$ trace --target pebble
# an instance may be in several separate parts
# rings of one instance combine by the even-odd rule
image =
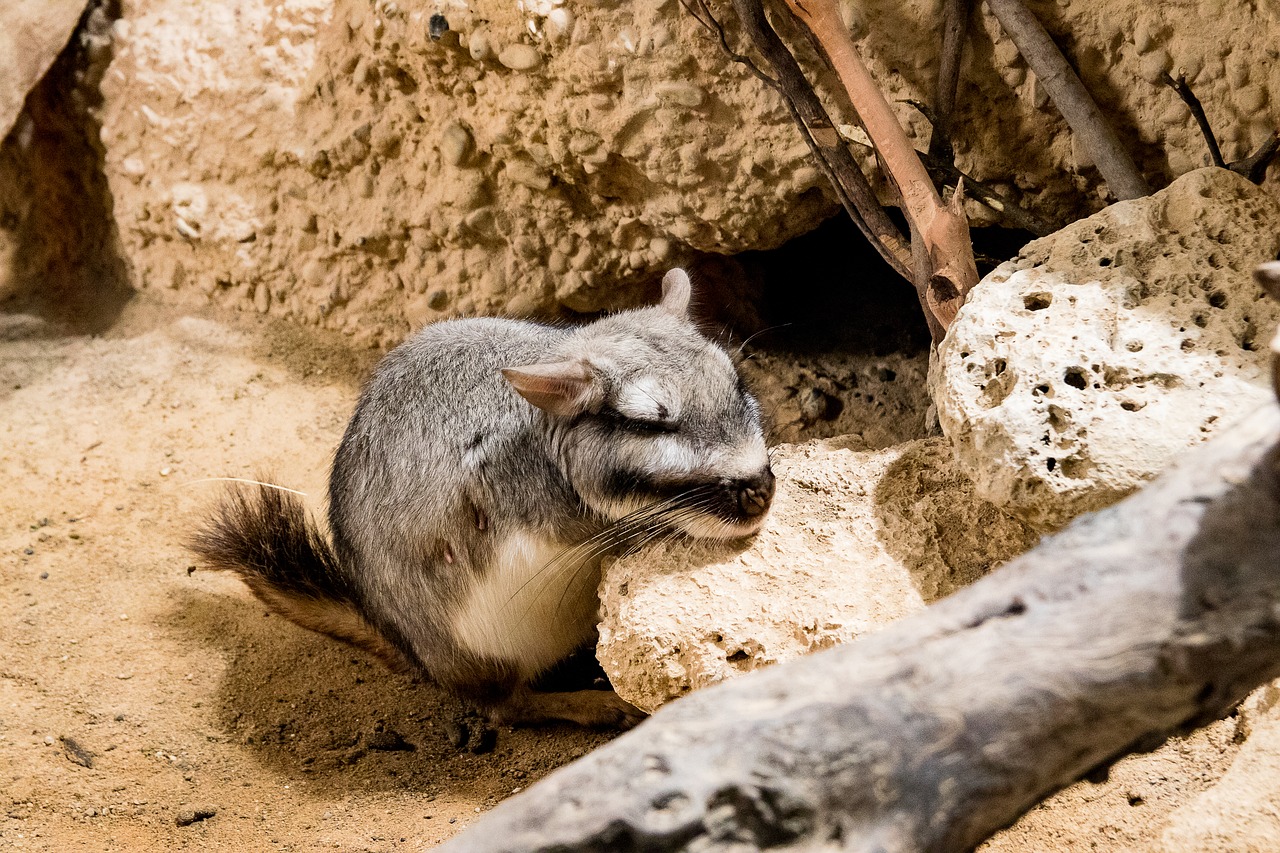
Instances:
[[[1162,49],[1157,49],[1144,56],[1140,64],[1140,70],[1144,79],[1154,84],[1162,81],[1164,76],[1172,68],[1172,60],[1168,52]]]
[[[512,70],[525,71],[535,68],[541,63],[541,56],[535,48],[524,44],[512,44],[503,48],[498,56],[499,63]]]
[[[548,173],[533,163],[521,160],[507,162],[505,171],[508,178],[514,182],[538,191],[545,191],[550,187],[551,179]]]
[[[183,808],[178,811],[175,820],[176,826],[186,826],[214,817],[218,811],[218,806],[209,804],[201,804]]]
[[[470,131],[464,126],[456,121],[443,128],[440,144],[441,157],[444,163],[451,166],[461,166],[471,152],[474,143]]]
[[[695,108],[701,105],[705,99],[706,93],[702,88],[692,83],[677,81],[666,81],[657,85],[654,91],[657,97],[664,102],[672,103],[691,108]]]
[[[472,753],[477,755],[486,754],[492,751],[496,747],[498,735],[497,730],[489,727],[484,727],[476,732],[474,736],[470,739],[469,748]]]
[[[60,736],[59,739],[63,747],[64,753],[67,759],[73,763],[86,768],[93,768],[93,754],[76,741],[75,739],[67,736]]]
[[[1262,111],[1268,103],[1268,92],[1264,87],[1257,85],[1248,85],[1235,92],[1235,101],[1241,115],[1250,116]]]
[[[468,50],[472,58],[477,61],[483,61],[489,58],[494,54],[487,31],[483,29],[478,29],[471,34],[468,41]]]
[[[574,22],[573,12],[567,8],[562,6],[552,9],[547,16],[544,28],[547,35],[554,43],[560,41],[568,36],[572,29]]]

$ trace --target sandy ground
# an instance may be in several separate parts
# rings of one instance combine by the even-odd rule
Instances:
[[[266,614],[235,578],[196,570],[180,543],[220,488],[205,478],[269,472],[275,481],[303,489],[320,508],[326,468],[364,374],[378,354],[352,351],[339,339],[246,316],[192,315],[135,298],[101,336],[59,334],[35,318],[0,314],[0,736],[0,850],[417,850],[455,833],[500,800],[608,738],[568,727],[496,732],[496,744],[459,704],[431,687],[387,674],[365,657]],[[1151,849],[1168,812],[1210,786],[1229,768],[1240,737],[1231,719],[1150,755],[1122,762],[1104,784],[1081,782],[991,842],[993,850]]]

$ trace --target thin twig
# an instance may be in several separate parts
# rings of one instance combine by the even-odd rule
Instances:
[[[954,164],[954,154],[952,142],[952,127],[962,54],[973,0],[946,0],[943,14],[942,45],[935,101],[936,105],[934,117],[930,120],[933,126],[928,152],[932,160],[949,164]]]
[[[1245,158],[1235,161],[1228,165],[1229,169],[1244,176],[1254,184],[1261,184],[1265,179],[1267,169],[1280,151],[1280,133],[1273,131],[1266,142],[1252,154]]]
[[[1036,236],[1043,236],[1058,230],[1054,225],[1022,207],[1002,197],[989,185],[974,178],[955,166],[954,159],[942,159],[934,155],[932,143],[929,152],[919,154],[939,190],[945,186],[955,187],[962,180],[977,201],[996,213],[1007,226],[1027,230]],[[938,115],[926,104],[914,99],[902,99],[899,103],[905,103],[915,108],[936,128]]]
[[[704,0],[690,0],[684,4],[699,22],[716,36],[723,51],[734,61],[741,63],[778,92],[820,167],[847,213],[883,258],[904,278],[911,279],[911,252],[905,237],[885,212],[869,183],[835,131],[834,124],[807,83],[799,66],[768,23],[758,0],[734,0],[734,7],[749,38],[777,75],[777,79],[768,77],[750,60],[730,48],[723,28],[711,13]]]
[[[1016,46],[1070,127],[1086,148],[1111,191],[1119,199],[1139,198],[1150,194],[1149,187],[1111,126],[1078,76],[1040,22],[1020,0],[987,0],[987,5]]]
[[[1206,114],[1200,101],[1187,83],[1185,76],[1174,78],[1166,72],[1163,76],[1163,82],[1175,91],[1191,112],[1209,149],[1212,165],[1222,168],[1226,167],[1220,148]]]

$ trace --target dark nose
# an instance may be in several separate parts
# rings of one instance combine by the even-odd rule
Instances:
[[[775,491],[775,478],[770,468],[766,467],[757,475],[753,477],[739,480],[734,483],[738,506],[744,517],[755,517],[763,514],[768,510]]]

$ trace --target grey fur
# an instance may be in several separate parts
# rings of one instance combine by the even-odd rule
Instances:
[[[600,555],[662,529],[724,539],[754,532],[767,510],[773,487],[757,406],[724,351],[701,336],[687,318],[688,280],[680,270],[667,274],[662,305],[625,312],[573,329],[505,319],[454,320],[427,326],[380,362],[358,403],[335,459],[330,482],[329,522],[336,559],[296,561],[298,573],[323,565],[341,577],[334,593],[406,659],[414,662],[439,683],[491,709],[518,702],[531,678],[593,636],[596,614],[596,582]],[[255,592],[268,574],[217,548],[221,540],[271,538],[272,519],[263,513],[256,521],[244,512],[217,520],[195,546],[212,564],[256,578]],[[497,628],[528,638],[501,654]],[[266,579],[285,595],[288,591],[275,579],[291,569],[275,567]],[[539,549],[551,548],[563,554],[533,566]],[[506,594],[529,605],[507,607]],[[292,551],[307,548],[297,533]],[[563,715],[591,722],[595,715]]]

